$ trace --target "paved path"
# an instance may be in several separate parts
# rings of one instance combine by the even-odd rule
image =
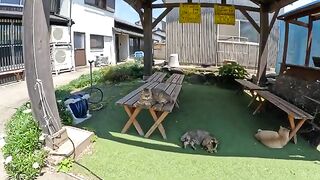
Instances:
[[[26,83],[27,82],[23,81],[22,82],[11,84],[10,85],[0,86],[0,96],[1,94],[0,103],[0,135],[5,133],[4,130],[5,124],[8,119],[15,113],[16,109],[17,108],[24,104],[29,99],[27,89]],[[55,87],[57,87],[66,84],[72,80],[78,78],[80,75],[89,73],[89,68],[83,68],[81,69],[76,70],[78,71],[63,73],[61,74],[56,76],[54,74],[53,79]],[[3,163],[3,157],[1,153],[0,156],[0,179],[6,179],[6,177],[4,167],[2,161]]]

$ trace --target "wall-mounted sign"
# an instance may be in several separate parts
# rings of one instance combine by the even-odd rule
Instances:
[[[214,5],[214,20],[215,24],[222,24],[231,25],[235,25],[235,7],[230,5]]]
[[[181,3],[180,5],[179,12],[179,22],[182,23],[200,23],[201,21],[201,8],[200,4],[185,4]]]

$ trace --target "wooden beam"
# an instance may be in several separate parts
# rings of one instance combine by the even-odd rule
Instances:
[[[49,19],[50,5],[48,0],[27,0],[24,5],[23,16],[23,55],[25,63],[25,68],[27,87],[32,106],[33,117],[38,121],[43,133],[51,135],[59,131],[62,127],[59,116],[52,77],[50,54],[49,40],[50,24]]]
[[[252,2],[259,6],[260,6],[260,2],[257,0],[249,0]]]
[[[144,75],[144,79],[147,79],[152,73],[152,66],[153,60],[152,51],[153,47],[152,30],[152,9],[151,7],[152,3],[151,1],[147,1],[144,5],[144,14],[143,12],[144,22],[143,26],[144,34]]]
[[[256,30],[259,34],[260,32],[260,27],[259,26],[252,17],[248,14],[246,10],[242,9],[239,9],[239,10],[247,19]]]
[[[140,18],[141,24],[143,24],[143,13],[141,9],[142,9],[142,2],[139,0],[123,0],[132,7],[138,14]]]
[[[280,9],[279,9],[275,11],[273,15],[272,19],[269,26],[269,30],[268,34],[270,34],[271,31],[276,20],[279,13]]]
[[[298,19],[299,18],[311,15],[315,15],[319,13],[320,11],[320,5],[319,3],[315,3],[312,5],[308,6],[304,8],[299,8],[296,10],[294,10],[285,14],[281,16],[279,16],[279,19],[286,20]]]
[[[286,21],[288,22],[292,24],[293,24],[304,27],[308,28],[310,26],[308,24],[297,20],[288,20],[290,21]]]
[[[179,7],[180,5],[180,3],[164,3],[162,4],[152,4],[152,8],[154,9],[159,8],[166,8],[173,7],[171,8]],[[247,6],[237,5],[233,5],[236,9],[243,9],[248,11],[259,12],[260,12],[260,9],[255,7]],[[219,3],[197,3],[195,4],[200,4],[201,7],[213,8],[215,4],[216,5],[222,5]],[[225,4],[227,5],[231,5],[233,4]]]
[[[268,56],[268,42],[267,44],[269,33],[269,19],[268,6],[263,4],[261,4],[260,9],[260,35],[259,52],[259,56],[258,67],[257,78],[258,84],[263,85],[265,84],[266,80],[266,72]]]
[[[167,8],[163,13],[162,11],[161,16],[160,14],[156,20],[155,18],[155,20],[152,24],[152,28],[154,28],[167,14],[174,8]]]
[[[268,9],[268,12],[273,12],[294,2],[298,0],[276,0],[278,1],[273,1],[272,5],[271,3]]]
[[[282,61],[280,71],[281,75],[285,70],[285,66],[287,58],[288,41],[289,39],[288,40],[289,34],[289,22],[285,22],[285,31],[284,44]]]
[[[309,15],[308,27],[308,31],[307,46],[306,50],[305,65],[306,66],[308,67],[309,66],[310,56],[312,44],[312,36],[313,22],[311,17]]]
[[[312,18],[313,21],[316,21],[320,19],[320,14],[315,14],[317,15],[313,15]]]

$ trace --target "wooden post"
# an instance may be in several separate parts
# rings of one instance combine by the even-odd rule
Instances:
[[[260,35],[259,54],[258,68],[257,77],[257,83],[261,85],[263,85],[266,81],[266,76],[265,78],[266,72],[267,63],[268,57],[268,45],[267,40],[268,42],[269,28],[269,21],[268,6],[264,4],[261,4],[260,7]]]
[[[280,74],[281,74],[285,71],[285,67],[287,56],[288,43],[289,29],[289,22],[286,21],[285,24],[285,33],[283,51],[282,64],[281,62]]]
[[[25,64],[26,79],[28,91],[32,106],[33,115],[38,122],[44,133],[51,135],[59,131],[62,127],[58,113],[52,78],[51,67],[51,62],[49,56],[49,31],[50,23],[49,19],[50,7],[48,0],[27,0],[24,5],[23,20],[23,26],[24,30],[23,39],[23,53]],[[44,110],[49,114],[48,118],[44,118],[45,116]],[[44,99],[45,98],[46,102],[42,103]],[[47,107],[43,105],[47,103]],[[45,121],[49,119],[49,122]]]
[[[152,30],[152,7],[151,9],[152,2],[150,1],[146,1],[143,7],[144,9],[143,17],[144,17],[143,29],[144,31],[144,75],[143,79],[147,79],[152,73],[152,68],[153,56],[152,51],[153,47]]]
[[[313,21],[311,16],[309,16],[308,28],[308,32],[307,45],[306,50],[305,65],[306,66],[308,67],[309,66],[310,56],[311,49],[312,43],[312,33],[313,25]]]

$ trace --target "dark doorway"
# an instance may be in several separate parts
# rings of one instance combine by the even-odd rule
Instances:
[[[116,61],[117,63],[120,62],[119,55],[119,35],[116,34],[115,37],[115,47]]]

